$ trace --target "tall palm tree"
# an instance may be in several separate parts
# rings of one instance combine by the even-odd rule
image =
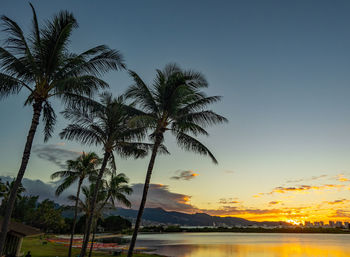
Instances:
[[[183,70],[175,64],[169,64],[162,70],[157,70],[157,75],[151,88],[147,86],[135,72],[129,71],[135,83],[127,90],[126,95],[128,98],[133,99],[140,109],[139,115],[133,119],[133,123],[143,126],[148,126],[151,130],[151,134],[150,138],[154,143],[145,181],[142,198],[135,226],[128,253],[128,257],[132,256],[147,197],[152,171],[159,148],[163,141],[165,132],[170,131],[176,138],[177,144],[185,150],[209,156],[216,165],[217,161],[214,156],[207,147],[194,137],[201,135],[208,136],[205,126],[226,122],[226,118],[206,109],[207,106],[220,100],[220,96],[214,96],[208,97],[201,89],[207,87],[208,83],[201,73],[190,70]]]
[[[11,193],[1,229],[0,242],[0,253],[2,252],[14,203],[17,190],[24,175],[29,159],[32,145],[41,114],[43,114],[45,141],[51,136],[56,120],[55,112],[49,100],[54,97],[68,104],[78,96],[84,95],[89,97],[100,88],[108,87],[107,83],[99,78],[102,74],[110,70],[117,70],[125,67],[122,55],[118,51],[112,50],[103,45],[97,46],[79,54],[69,52],[68,45],[73,29],[77,28],[78,24],[72,13],[66,11],[62,11],[49,20],[40,29],[34,8],[31,4],[33,17],[31,33],[27,38],[18,24],[6,16],[1,16],[3,31],[7,32],[8,36],[4,47],[0,47],[0,99],[25,90],[29,93],[25,105],[32,105],[33,113],[30,129],[29,129],[20,167]]]
[[[77,189],[75,206],[73,224],[72,223],[70,242],[68,253],[69,257],[71,256],[72,248],[77,218],[78,210],[78,201],[81,187],[85,179],[90,177],[97,173],[97,166],[101,163],[101,159],[97,155],[96,153],[93,152],[89,153],[84,153],[75,160],[67,160],[67,170],[57,171],[51,175],[51,179],[55,179],[58,178],[63,179],[62,183],[58,186],[55,193],[58,196],[75,182],[78,182]]]
[[[89,105],[85,106],[75,105],[70,106],[62,113],[66,118],[71,120],[72,124],[68,125],[61,133],[61,138],[72,140],[76,140],[84,144],[93,145],[91,144],[103,146],[104,156],[96,182],[95,190],[91,205],[94,212],[98,192],[108,161],[112,161],[113,166],[115,162],[113,151],[121,157],[128,157],[132,156],[136,158],[145,156],[148,149],[153,145],[139,142],[145,137],[145,129],[141,127],[134,128],[130,128],[128,124],[130,117],[132,108],[125,105],[123,97],[113,98],[110,93],[103,93],[101,96],[101,102],[95,102],[91,100]],[[91,226],[93,218],[91,214],[88,218],[88,225],[85,232],[85,237],[80,255],[81,257],[85,256],[87,246],[91,230]]]

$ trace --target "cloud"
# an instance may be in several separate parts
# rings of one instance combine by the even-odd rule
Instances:
[[[63,149],[64,143],[57,143],[59,144],[43,145],[37,145],[33,146],[33,153],[35,153],[38,157],[39,158],[50,162],[53,163],[59,167],[63,169],[66,168],[66,163],[65,165],[66,160],[70,159],[74,159],[78,157],[78,156],[82,154],[82,152],[75,151],[67,149]]]
[[[312,181],[328,177],[328,175],[327,175],[323,174],[325,175],[315,176],[314,176],[310,178],[297,179],[293,180],[288,180],[287,183],[297,183],[309,181]]]
[[[345,210],[339,209],[340,210],[336,210],[335,215],[331,217],[335,217],[340,218],[338,217],[345,218],[350,218],[350,212],[349,210]]]
[[[48,198],[49,199],[53,200],[58,203],[63,204],[69,204],[70,202],[67,198],[68,196],[72,194],[76,194],[76,188],[73,183],[73,185],[65,191],[58,197],[56,197],[55,192],[57,186],[60,182],[59,181],[54,183],[46,183],[38,179],[36,180],[29,179],[27,178],[23,178],[22,183],[25,189],[24,195],[29,196],[39,196],[40,201]],[[4,182],[8,181],[11,182],[14,178],[15,177],[5,176],[0,176],[1,180]]]
[[[219,198],[219,203],[222,204],[237,204],[241,202],[234,199],[238,199],[236,198],[221,198],[220,200]]]
[[[202,209],[202,211],[206,213],[211,215],[222,216],[231,216],[249,214],[259,215],[266,214],[280,214],[282,210],[276,209],[269,209],[249,208],[242,208],[230,206],[223,206],[222,208],[216,209]]]
[[[179,175],[173,176],[172,175],[171,179],[180,180],[190,180],[196,177],[197,175],[198,177],[198,174],[193,172],[194,171],[188,170],[182,171],[179,170],[175,172]]]
[[[349,202],[350,202],[350,200],[344,199],[338,199],[340,200],[328,201],[324,202],[331,205],[339,204],[343,204]]]
[[[156,184],[150,184],[146,205],[146,207],[151,208],[157,208],[159,207],[169,211],[175,211],[192,212],[199,211],[199,209],[191,205],[190,202],[191,196],[185,194],[175,193],[170,191],[168,185]],[[143,189],[143,185],[144,184],[141,183],[132,185],[133,193],[129,198],[129,199],[132,204],[132,208],[135,209],[139,207],[142,195]]]
[[[281,203],[281,201],[271,201],[270,200],[269,205],[276,205]]]
[[[312,190],[320,190],[333,189],[337,189],[344,188],[344,185],[330,184],[325,184],[327,185],[315,186],[307,185],[303,185],[292,187],[282,187],[282,186],[274,188],[271,192],[267,193],[260,193],[256,195],[253,196],[256,197],[260,197],[264,195],[271,195],[276,193],[280,193],[282,194],[290,192],[308,192]]]
[[[232,170],[225,170],[224,172],[228,174],[232,174],[236,172]]]
[[[347,178],[343,175],[345,174],[340,174],[336,176],[336,180],[340,182],[349,182],[350,180],[350,179]]]

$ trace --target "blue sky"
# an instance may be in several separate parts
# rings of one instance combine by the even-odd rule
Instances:
[[[223,101],[212,108],[230,120],[229,124],[210,129],[211,137],[203,139],[217,155],[219,166],[213,165],[209,159],[183,152],[176,147],[172,138],[168,137],[167,142],[172,155],[158,157],[152,182],[169,185],[170,190],[192,196],[191,203],[203,208],[218,207],[218,200],[225,197],[242,199],[246,205],[262,208],[265,202],[252,198],[253,194],[267,192],[291,179],[299,179],[326,174],[330,176],[349,173],[350,161],[350,105],[349,101],[350,91],[350,1],[122,1],[41,1],[32,1],[41,21],[50,17],[59,10],[66,9],[73,12],[81,26],[72,34],[71,51],[79,52],[99,44],[106,44],[124,53],[128,68],[135,70],[145,81],[151,83],[157,69],[170,62],[176,62],[185,68],[191,68],[204,72],[210,84],[207,94],[224,96]],[[31,109],[23,106],[23,96],[13,96],[0,102],[1,127],[0,140],[0,173],[7,175],[16,173],[31,116]],[[31,10],[25,1],[4,0],[0,12],[14,19],[25,29],[30,29]],[[50,174],[59,168],[54,164],[41,159],[34,152],[25,177],[48,181]],[[130,177],[132,183],[143,182],[148,159],[119,161],[119,168]],[[113,72],[104,77],[110,84],[110,90],[115,94],[122,94],[131,81],[124,72]],[[60,117],[55,136],[47,143],[53,147],[77,151],[90,149],[67,141],[64,146],[53,146],[62,142],[56,135],[67,123]],[[178,170],[192,170],[200,175],[189,181],[177,181],[169,178]],[[44,144],[40,130],[35,140],[36,148]],[[349,197],[349,190],[328,198]],[[60,103],[54,103],[58,110],[62,110]],[[5,34],[1,32],[0,39],[4,39]]]

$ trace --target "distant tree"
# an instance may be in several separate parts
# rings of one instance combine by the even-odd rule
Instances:
[[[65,221],[63,217],[62,216],[62,208],[59,207],[54,201],[47,199],[39,203],[37,208],[35,212],[34,213],[32,221],[32,225],[41,229],[46,232],[59,232],[65,229]]]
[[[96,153],[90,152],[92,153],[84,153],[76,159],[67,161],[67,170],[59,171],[56,172],[51,175],[51,179],[55,179],[58,178],[63,179],[63,182],[57,187],[56,191],[56,195],[60,195],[60,194],[74,183],[76,182],[78,183],[77,188],[76,199],[75,204],[74,215],[71,232],[70,242],[69,247],[68,256],[71,256],[73,242],[78,212],[78,201],[80,194],[80,190],[83,183],[86,178],[94,178],[97,171],[97,167],[101,164],[101,160]]]
[[[10,219],[18,190],[28,164],[33,141],[41,115],[43,115],[45,141],[51,136],[56,122],[56,115],[49,99],[56,98],[61,100],[66,104],[71,104],[83,95],[89,97],[93,95],[98,89],[108,87],[107,83],[99,78],[104,72],[125,68],[122,56],[119,52],[102,45],[90,49],[78,55],[70,52],[68,46],[73,29],[77,28],[78,24],[72,13],[65,11],[61,11],[50,20],[46,20],[44,26],[40,28],[34,8],[30,5],[33,12],[33,17],[31,34],[26,38],[21,28],[15,21],[5,16],[1,17],[3,31],[8,34],[4,47],[0,47],[0,99],[25,90],[29,94],[24,105],[32,105],[33,113],[31,124],[23,152],[21,164],[9,198],[1,229],[0,242],[0,255],[2,252]]]
[[[164,140],[164,135],[166,131],[170,132],[176,137],[176,141],[179,146],[185,150],[209,156],[214,163],[218,163],[216,159],[209,149],[194,137],[201,135],[207,136],[206,126],[222,123],[228,121],[224,117],[217,114],[211,110],[206,109],[207,106],[220,100],[220,96],[214,96],[208,97],[201,89],[207,87],[208,83],[201,73],[190,70],[183,70],[175,64],[169,64],[162,70],[157,70],[157,75],[153,83],[152,88],[149,88],[135,72],[131,71],[130,72],[135,84],[128,88],[125,96],[134,100],[140,111],[137,117],[133,118],[134,123],[139,126],[151,128],[151,134],[150,138],[154,144],[150,161],[147,170],[142,199],[136,221],[135,226],[128,253],[128,257],[132,256],[147,197],[151,177],[156,157],[160,146]]]
[[[133,226],[132,225],[130,221],[121,217],[122,216],[110,216],[100,221],[99,226],[100,224],[103,228],[104,227],[106,232],[113,232],[111,233],[121,232],[122,230],[129,229]]]
[[[104,157],[95,184],[95,191],[92,197],[92,213],[94,212],[99,190],[106,167],[109,161],[114,167],[115,163],[114,152],[121,157],[143,157],[147,154],[147,150],[153,145],[139,142],[144,138],[146,130],[142,127],[134,128],[130,128],[129,121],[132,114],[131,107],[126,105],[123,97],[113,98],[110,93],[103,93],[100,98],[100,102],[91,101],[88,107],[75,105],[67,108],[63,113],[66,118],[73,122],[60,133],[62,139],[75,140],[84,144],[91,145],[100,145],[104,152]],[[93,217],[89,216],[85,234],[85,239],[82,246],[80,256],[85,256],[88,242],[90,235]]]
[[[27,223],[31,223],[33,214],[36,210],[38,204],[38,200],[39,196],[23,196],[18,200],[16,202],[14,208],[12,217],[20,221]]]

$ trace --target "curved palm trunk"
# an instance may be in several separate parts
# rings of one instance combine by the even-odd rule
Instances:
[[[71,257],[72,247],[74,236],[76,224],[78,211],[78,206],[80,191],[83,180],[83,178],[80,178],[78,185],[76,197],[75,208],[74,218],[72,228],[70,240],[68,255],[68,257]]]
[[[7,203],[2,225],[0,236],[0,254],[2,257],[2,254],[10,220],[17,194],[18,189],[21,184],[22,179],[26,170],[27,165],[29,161],[32,145],[39,121],[42,109],[42,102],[40,101],[33,104],[33,115],[31,125],[27,137],[27,139],[22,157],[21,165],[19,170],[15,181],[11,190],[9,199]]]
[[[105,152],[103,161],[98,176],[94,190],[93,196],[92,198],[90,214],[88,218],[87,228],[86,229],[85,236],[82,247],[79,257],[84,257],[86,253],[87,246],[88,244],[91,231],[91,227],[95,210],[98,193],[100,185],[107,163],[110,156],[110,152]]]
[[[150,181],[154,165],[156,156],[158,151],[158,149],[161,143],[161,137],[157,137],[154,146],[153,146],[151,158],[148,167],[144,186],[142,199],[140,205],[136,221],[135,226],[129,248],[127,257],[132,257],[137,237],[138,231],[140,226],[143,213],[144,210],[147,197]]]

